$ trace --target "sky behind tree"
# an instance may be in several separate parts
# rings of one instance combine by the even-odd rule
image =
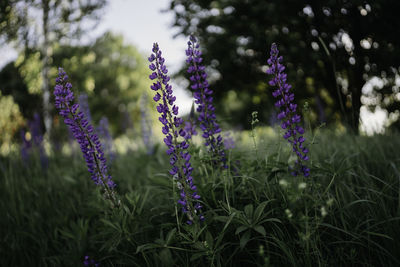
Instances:
[[[127,42],[133,44],[145,55],[150,55],[152,46],[154,42],[158,42],[165,58],[168,69],[173,73],[179,70],[185,59],[185,51],[187,44],[187,40],[181,36],[176,38],[172,38],[175,32],[171,27],[174,15],[170,12],[161,12],[168,9],[169,0],[153,0],[149,1],[135,0],[114,0],[109,2],[101,22],[90,38],[93,39],[108,30],[113,32],[122,34]],[[180,113],[185,114],[189,112],[192,104],[192,97],[177,83],[173,83],[174,91],[177,98],[177,103],[180,108]]]

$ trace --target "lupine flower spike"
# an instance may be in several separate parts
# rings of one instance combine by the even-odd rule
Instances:
[[[270,66],[266,73],[274,76],[269,82],[269,85],[277,87],[277,89],[272,93],[273,97],[277,99],[275,106],[280,108],[280,112],[277,116],[278,119],[282,121],[281,126],[285,131],[284,138],[288,140],[297,156],[297,159],[295,163],[296,167],[291,173],[295,176],[301,172],[307,178],[310,174],[310,169],[303,163],[309,159],[307,155],[308,150],[304,145],[305,140],[303,136],[304,130],[300,125],[301,118],[299,114],[297,114],[297,104],[293,104],[294,94],[290,91],[291,87],[287,82],[287,76],[284,72],[285,67],[281,64],[282,60],[282,56],[278,57],[279,52],[275,43],[271,45],[270,57],[267,62]]]
[[[170,163],[172,167],[170,173],[174,178],[180,191],[180,198],[177,202],[182,206],[182,210],[188,217],[187,223],[191,224],[194,222],[205,220],[201,212],[202,205],[197,201],[201,198],[197,193],[197,188],[194,184],[192,174],[193,169],[190,162],[191,156],[187,150],[189,145],[185,140],[179,141],[179,139],[184,138],[186,134],[185,130],[180,128],[183,123],[182,119],[178,117],[178,108],[174,103],[177,98],[173,95],[172,86],[168,83],[171,78],[167,75],[168,71],[164,64],[165,60],[162,56],[162,53],[157,43],[153,43],[152,53],[148,59],[150,63],[149,67],[152,72],[149,78],[155,82],[150,86],[156,93],[153,98],[155,102],[159,103],[156,110],[160,113],[159,121],[163,124],[162,133],[165,135],[164,142],[168,148],[167,153],[170,157]]]
[[[212,96],[213,92],[209,87],[205,66],[201,64],[203,60],[201,56],[202,54],[199,49],[199,45],[196,38],[194,36],[190,36],[190,40],[188,42],[188,48],[186,51],[187,59],[186,61],[189,65],[187,72],[191,74],[190,79],[191,83],[191,87],[193,90],[193,95],[195,99],[195,103],[198,104],[197,111],[199,114],[198,119],[200,128],[203,132],[203,137],[205,140],[205,146],[209,146],[209,149],[214,159],[214,163],[219,163],[222,168],[227,168],[224,148],[222,136],[220,135],[221,129],[216,119],[215,110],[213,103],[213,98]]]
[[[141,122],[141,130],[143,142],[147,151],[147,155],[152,155],[154,152],[154,146],[152,132],[152,122],[148,115],[147,111],[148,103],[148,97],[146,93],[142,95],[142,96],[140,104]]]
[[[91,267],[89,266],[98,267],[101,265],[94,260],[95,259],[90,259],[90,257],[89,256],[85,256],[84,259],[83,263],[85,267]]]
[[[68,76],[61,67],[59,71],[54,92],[55,98],[55,107],[59,110],[59,114],[63,117],[66,124],[79,144],[92,179],[96,185],[104,187],[105,197],[113,202],[114,206],[119,206],[119,202],[115,193],[114,189],[116,185],[108,173],[106,159],[103,152],[101,143],[98,137],[94,132],[94,128],[89,123],[83,112],[79,110],[79,104],[74,103],[74,95],[71,90],[72,86],[68,81]]]
[[[43,136],[41,126],[41,121],[39,113],[35,113],[32,121],[28,123],[30,128],[31,136],[33,143],[39,150],[40,160],[42,168],[43,169],[47,169],[48,165],[48,158],[46,154],[43,142]]]
[[[103,116],[100,120],[97,129],[96,129],[100,139],[103,142],[105,155],[107,155],[109,164],[110,164],[115,160],[116,156],[113,146],[113,139],[110,133],[110,129],[109,124],[107,117]]]
[[[85,93],[83,93],[78,96],[78,103],[80,107],[81,112],[82,111],[86,118],[89,123],[93,123],[92,122],[91,114],[88,101],[88,95]]]
[[[28,121],[29,133],[28,135],[25,131],[21,131],[21,135],[23,142],[21,149],[21,156],[25,164],[27,164],[29,160],[29,156],[33,148],[37,149],[39,152],[42,169],[47,169],[48,165],[48,160],[43,143],[43,136],[41,128],[41,124],[40,115],[37,113],[35,113],[32,121]]]
[[[32,145],[30,141],[30,140],[27,139],[27,133],[23,130],[22,129],[20,133],[22,141],[21,150],[21,156],[25,166],[29,165],[28,164],[29,158],[29,153]]]
[[[186,132],[186,136],[185,137],[186,140],[189,140],[193,137],[191,136],[197,135],[196,126],[194,104],[193,102],[192,105],[188,120],[186,121],[185,122],[184,127],[183,127]]]

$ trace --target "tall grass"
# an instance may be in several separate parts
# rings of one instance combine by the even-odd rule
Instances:
[[[175,201],[178,197],[168,174],[169,162],[165,151],[155,151],[153,156],[144,151],[132,151],[124,155],[118,155],[111,170],[123,205],[119,209],[103,208],[110,204],[102,198],[101,191],[94,186],[79,155],[68,156],[58,153],[49,158],[48,170],[42,170],[38,154],[25,166],[17,153],[0,159],[0,266],[82,266],[85,254],[106,266],[400,266],[400,135],[367,137],[347,135],[336,136],[327,130],[313,138],[309,135],[311,177],[292,177],[287,169],[290,147],[279,137],[256,136],[257,157],[253,145],[237,144],[237,148],[227,153],[227,171],[210,167],[204,153],[199,146],[191,145],[192,163],[204,208],[205,222],[198,225],[186,226],[184,216],[176,216]]]

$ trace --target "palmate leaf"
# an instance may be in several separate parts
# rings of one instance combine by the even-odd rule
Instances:
[[[255,210],[254,213],[253,217],[254,223],[258,223],[258,221],[259,221],[266,206],[269,202],[274,201],[272,200],[268,200],[270,201],[265,201],[259,204]]]
[[[254,209],[252,204],[248,204],[250,205],[246,205],[244,209],[245,215],[246,213],[247,218],[252,218],[253,216],[253,211]]]
[[[247,230],[242,236],[240,239],[240,248],[243,249],[250,239],[251,235],[251,231],[249,230]]]
[[[264,236],[266,236],[266,232],[264,227],[260,225],[258,225],[253,228],[253,229]]]
[[[239,234],[244,231],[250,228],[247,226],[240,226],[236,229],[235,233],[236,235]]]

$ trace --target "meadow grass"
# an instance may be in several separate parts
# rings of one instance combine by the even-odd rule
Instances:
[[[154,155],[139,150],[117,155],[110,169],[117,186],[116,190],[121,197],[122,206],[114,209],[102,196],[100,188],[94,185],[78,152],[68,156],[56,151],[50,158],[47,171],[42,169],[38,153],[27,163],[21,161],[19,153],[2,157],[0,163],[0,241],[0,266],[82,266],[85,254],[106,266],[400,266],[400,134],[366,137],[347,134],[338,136],[327,130],[313,137],[308,135],[311,177],[291,176],[287,167],[291,161],[289,144],[279,136],[257,136],[256,143],[238,143],[236,148],[227,153],[228,170],[212,168],[201,146],[191,145],[193,174],[203,206],[205,220],[202,224],[186,225],[184,216],[177,212],[177,194],[169,173],[169,161],[163,146],[157,146]]]

